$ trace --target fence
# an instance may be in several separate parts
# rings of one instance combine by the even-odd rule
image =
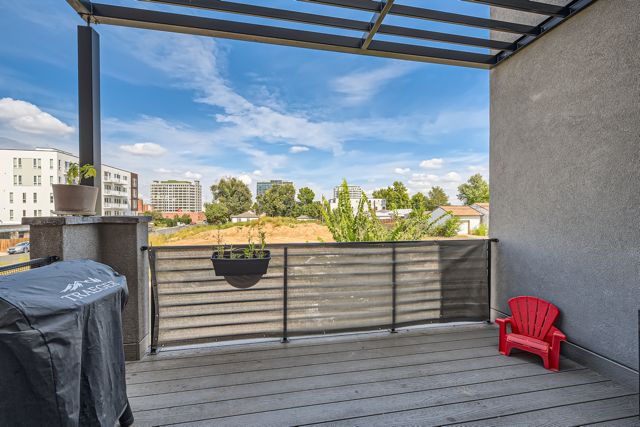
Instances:
[[[32,260],[0,267],[0,276],[7,275],[23,271],[26,271],[35,268],[44,266],[52,263],[59,260],[59,256],[49,256],[49,257],[34,259]]]
[[[489,285],[488,240],[450,240],[445,241],[395,242],[321,243],[268,245],[272,255],[268,271],[261,281],[251,289],[239,290],[228,285],[223,277],[215,276],[211,261],[213,246],[165,246],[149,248],[152,286],[152,351],[163,347],[238,339],[271,337],[285,340],[289,337],[371,330],[391,329],[422,324],[458,321],[481,321],[489,319]]]
[[[29,238],[18,238],[16,239],[0,239],[0,252],[4,252],[11,247],[12,247],[22,242],[29,241]]]

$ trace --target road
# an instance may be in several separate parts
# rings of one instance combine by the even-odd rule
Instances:
[[[20,253],[17,254],[7,255],[5,251],[0,257],[0,264],[4,264],[7,263],[12,264],[20,262],[20,258],[24,256],[27,257],[27,261],[29,258],[29,253],[24,254]]]

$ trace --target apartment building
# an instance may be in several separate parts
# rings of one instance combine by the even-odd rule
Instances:
[[[9,224],[13,223],[20,224],[23,217],[46,216],[51,216],[54,208],[52,185],[65,183],[70,163],[77,163],[79,158],[70,153],[51,148],[37,148],[33,150],[0,149],[0,222]],[[138,176],[130,172],[103,164],[102,169],[103,176],[102,185],[102,191],[103,201],[100,215],[113,216],[132,215],[132,204],[134,188],[137,196]]]
[[[294,186],[295,187],[294,183],[286,180],[271,180],[269,181],[263,181],[257,182],[256,192],[256,196],[263,195],[274,185],[281,185],[290,184]]]
[[[150,200],[155,209],[164,212],[202,212],[202,188],[199,182],[169,180],[170,181],[154,181],[150,186]]]
[[[352,199],[358,199],[362,198],[362,190],[360,186],[352,185],[348,185],[349,198]],[[341,186],[337,186],[335,187],[334,188],[334,194],[333,198],[337,200],[339,197],[339,193],[342,187]]]

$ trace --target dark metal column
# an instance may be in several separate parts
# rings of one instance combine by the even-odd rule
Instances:
[[[102,177],[101,164],[101,127],[100,104],[100,82],[99,35],[94,29],[88,26],[78,26],[78,77],[79,121],[79,165],[93,164],[98,175],[94,178],[84,179],[81,184],[99,188],[96,210],[98,216],[102,214],[102,188],[101,181]]]
[[[288,249],[286,246],[284,249],[284,257],[283,264],[284,262],[283,271],[283,336],[281,339],[281,343],[289,343],[287,328],[288,318],[288,285],[287,281],[288,277]]]

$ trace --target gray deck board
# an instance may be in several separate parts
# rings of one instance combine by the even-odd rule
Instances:
[[[538,356],[520,352],[508,357],[497,354],[497,329],[486,325],[467,325],[455,328],[447,327],[409,330],[396,334],[359,334],[313,339],[297,339],[286,345],[274,342],[206,347],[163,352],[156,356],[147,356],[143,362],[127,363],[128,394],[138,426],[183,425],[453,425],[595,425],[640,425],[638,421],[638,394],[567,359],[561,360],[561,373],[545,370]]]

